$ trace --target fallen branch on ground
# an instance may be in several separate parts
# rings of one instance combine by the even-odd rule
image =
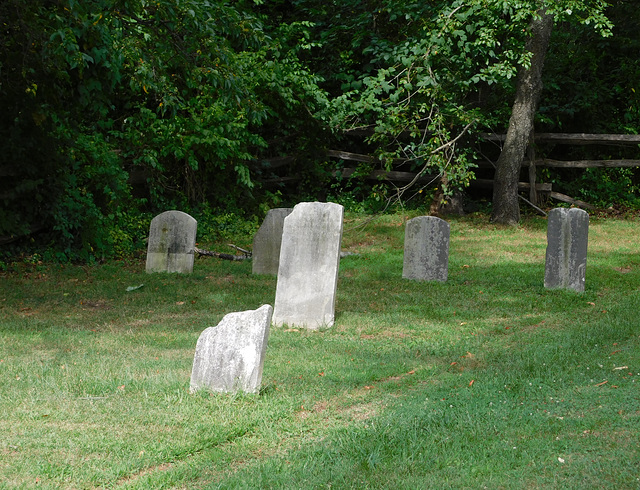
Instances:
[[[194,248],[194,253],[200,256],[211,256],[219,258],[224,260],[237,261],[246,260],[251,258],[252,253],[249,251],[236,246],[231,244],[228,245],[233,248],[243,253],[240,255],[235,255],[200,249],[198,248]]]

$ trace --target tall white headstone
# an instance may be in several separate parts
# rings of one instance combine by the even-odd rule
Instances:
[[[335,318],[335,307],[341,242],[343,227],[343,207],[336,203],[301,203],[295,206],[291,214],[285,218],[279,264],[273,319],[275,325],[287,325],[315,329],[332,326]]]
[[[196,347],[189,391],[194,392],[200,389],[206,389],[216,392],[239,392],[254,393],[259,391],[262,379],[263,367],[273,309],[270,305],[263,305],[259,309],[227,314],[217,326],[205,329],[199,337]]]
[[[278,271],[284,221],[287,216],[292,212],[292,208],[277,208],[269,210],[262,224],[254,237],[252,252],[252,270],[253,274],[267,274],[276,275]]]
[[[557,208],[550,211],[548,217],[547,240],[544,286],[552,289],[556,288],[571,289],[582,293],[585,289],[589,218],[588,212],[577,208]]]
[[[189,273],[193,272],[194,255],[197,227],[197,221],[189,215],[183,212],[174,210],[164,212],[157,216],[151,221],[148,244],[146,267],[146,272],[170,272]]]
[[[406,223],[405,236],[403,270],[403,278],[424,281],[438,281],[445,282],[448,277],[449,243],[450,239],[450,224],[438,217],[428,216],[422,216],[410,220]]]

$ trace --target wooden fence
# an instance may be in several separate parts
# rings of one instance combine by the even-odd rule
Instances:
[[[536,158],[534,147],[531,145],[522,166],[528,168],[528,182],[519,182],[519,188],[524,190],[529,189],[529,199],[533,205],[537,205],[539,194],[544,194],[554,199],[591,209],[593,206],[569,196],[553,191],[551,183],[537,183],[537,168],[542,167],[565,168],[591,168],[640,167],[640,160],[628,159],[606,160],[584,160],[562,161],[545,158]],[[539,133],[534,135],[533,143],[552,143],[566,145],[592,145],[631,146],[640,145],[640,135],[611,134],[557,133]],[[372,171],[367,177],[371,179],[380,179],[405,183],[413,181],[416,176],[415,173],[395,170],[387,172],[380,170]],[[360,154],[337,150],[328,150],[326,156],[354,162],[374,163],[379,161],[370,155]],[[504,142],[506,135],[502,134],[480,134],[480,139],[485,141],[499,143]],[[470,185],[479,187],[492,188],[494,182],[490,179],[476,179]],[[346,178],[354,172],[356,168],[346,168],[338,172]],[[418,180],[423,182],[438,179],[433,175],[424,175]],[[400,165],[407,162],[404,160],[396,160],[393,165]],[[496,166],[494,162],[486,162],[490,165]]]
[[[542,192],[555,199],[588,208],[594,208],[588,204],[552,190],[550,184],[545,184],[543,189],[536,185],[538,167],[567,168],[603,168],[640,167],[640,160],[630,159],[604,160],[584,160],[562,161],[544,158],[536,158],[534,146],[531,145],[523,165],[529,168],[529,199],[535,206],[538,202],[538,194]],[[536,133],[533,139],[533,143],[551,143],[567,145],[597,145],[620,146],[636,146],[640,144],[640,135],[616,134],[555,133]],[[503,134],[481,134],[481,138],[487,141],[498,142],[504,142],[507,136]]]

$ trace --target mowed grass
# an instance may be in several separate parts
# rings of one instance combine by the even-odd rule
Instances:
[[[258,395],[189,393],[189,380],[196,340],[203,329],[218,323],[224,314],[274,303],[276,279],[251,275],[251,263],[199,258],[191,275],[144,274],[144,261],[86,267],[47,265],[21,266],[0,276],[0,487],[13,488],[569,488],[640,488],[640,221],[591,219],[585,293],[543,288],[546,220],[532,217],[515,229],[490,226],[483,215],[451,219],[450,277],[445,284],[402,280],[404,224],[414,214],[382,216],[364,226],[367,218],[347,215],[342,249],[356,253],[341,260],[335,326],[319,333],[284,327],[271,329],[261,391]],[[222,251],[223,245],[204,244]]]

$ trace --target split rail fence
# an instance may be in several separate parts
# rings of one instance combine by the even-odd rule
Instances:
[[[538,197],[541,192],[555,199],[592,210],[593,206],[552,190],[551,184],[537,183],[537,168],[541,167],[560,168],[605,168],[640,167],[640,160],[630,159],[604,160],[581,160],[563,161],[545,158],[536,158],[534,146],[531,145],[522,167],[528,167],[529,180],[528,184],[529,192],[529,199],[535,206],[538,202]],[[619,146],[636,146],[640,144],[640,135],[618,134],[555,133],[538,133],[534,135],[533,143],[547,143],[569,145],[596,145]],[[501,143],[505,141],[507,135],[501,134],[482,134],[481,138],[487,141]]]
[[[589,204],[553,190],[551,183],[543,183],[537,182],[537,169],[541,167],[564,168],[589,168],[640,167],[640,160],[630,159],[604,160],[583,160],[563,161],[545,158],[536,158],[534,146],[532,143],[523,164],[523,168],[528,168],[528,182],[519,182],[519,189],[524,190],[529,190],[529,199],[533,205],[537,205],[539,201],[539,195],[544,194],[554,199],[588,209],[595,208]],[[640,146],[640,135],[618,134],[553,133],[536,133],[533,139],[533,143],[539,143],[571,145]],[[370,173],[366,178],[399,182],[412,182],[416,176],[416,173],[396,170],[390,171],[377,170]],[[328,150],[326,156],[343,160],[367,163],[374,163],[378,161],[373,156],[337,150]],[[488,142],[501,143],[505,141],[507,135],[501,134],[480,134],[481,140]],[[471,184],[472,186],[493,188],[493,179],[475,179]],[[356,168],[345,168],[339,171],[341,177],[347,177],[355,172]],[[424,182],[438,179],[433,175],[422,175],[418,181]],[[393,165],[400,166],[407,161],[398,159]],[[495,166],[493,161],[486,164],[480,163],[481,167],[489,164]]]

